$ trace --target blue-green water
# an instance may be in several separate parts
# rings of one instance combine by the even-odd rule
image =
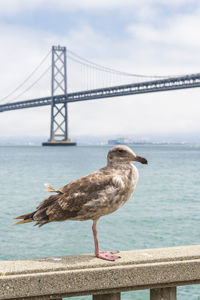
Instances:
[[[29,224],[14,227],[10,226],[12,217],[25,213],[31,212],[48,194],[43,184],[47,182],[57,188],[75,179],[92,172],[106,164],[106,157],[109,147],[33,147],[0,147],[0,207],[1,211],[0,218],[0,259],[7,260],[36,257],[68,255],[93,252],[93,240],[91,228],[92,222],[75,222],[71,221],[60,223],[52,223],[39,229]],[[111,250],[115,249],[126,250],[200,244],[200,218],[199,214],[200,190],[200,146],[196,145],[136,145],[133,150],[138,154],[148,159],[149,166],[137,164],[140,175],[139,181],[133,196],[121,209],[111,215],[101,218],[98,225],[100,248],[104,250]],[[200,286],[178,288],[178,300],[197,300],[200,295]],[[123,293],[123,299],[131,300],[149,299],[148,291],[141,291],[137,292]],[[89,299],[87,296],[82,299]]]

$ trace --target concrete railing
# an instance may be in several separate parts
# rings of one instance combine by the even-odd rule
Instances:
[[[105,261],[96,258],[92,255],[71,256],[9,261],[0,261],[0,299],[18,299],[22,298],[31,299],[58,299],[80,295],[93,295],[93,300],[119,300],[121,291],[125,291],[145,289],[150,289],[150,300],[176,300],[176,286],[195,284],[200,284],[200,246],[187,246],[185,247],[180,247],[120,252],[121,258],[114,262]]]

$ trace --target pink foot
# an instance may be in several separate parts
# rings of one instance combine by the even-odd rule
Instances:
[[[110,261],[115,261],[115,260],[120,258],[120,256],[113,255],[120,252],[118,251],[100,251],[99,254],[96,255],[96,257],[102,259]]]

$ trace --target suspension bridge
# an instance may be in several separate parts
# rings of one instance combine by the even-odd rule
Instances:
[[[92,62],[61,46],[53,46],[51,50],[42,60],[39,64],[29,75],[23,82],[7,95],[0,100],[0,112],[43,106],[51,105],[51,114],[50,137],[48,142],[43,143],[43,145],[76,145],[68,138],[68,103],[73,102],[92,100],[113,97],[139,94],[173,90],[200,87],[200,73],[175,76],[155,76],[141,75],[124,72],[106,67]],[[51,95],[19,101],[21,97],[41,82],[51,70]],[[18,95],[12,98],[17,92],[27,85],[34,77],[43,67],[41,75],[18,94]],[[44,70],[44,65],[48,60],[51,53],[51,64]],[[77,74],[81,75],[78,78]]]

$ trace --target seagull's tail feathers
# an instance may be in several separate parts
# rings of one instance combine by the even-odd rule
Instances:
[[[60,195],[58,194],[56,195],[52,195],[42,201],[40,204],[36,209],[36,210],[31,213],[26,214],[13,218],[16,219],[23,219],[11,225],[15,225],[20,224],[31,222],[34,221],[37,223],[34,225],[38,225],[40,227],[52,221],[56,221],[58,220],[55,218],[52,220],[49,217],[49,211],[48,213],[49,209],[51,213],[51,211],[52,206],[55,210],[56,201],[60,198]],[[57,205],[56,207],[61,207]]]
[[[44,184],[48,191],[51,192],[62,193],[58,190],[55,190],[50,184],[46,183]]]
[[[25,223],[32,222],[32,220],[28,219],[27,220],[23,220],[16,222],[10,225],[12,225],[12,226]]]
[[[35,212],[32,212],[32,213],[21,215],[17,217],[13,218],[14,219],[24,219],[22,220],[17,222],[13,224],[12,225],[12,226],[20,224],[32,222],[33,220],[33,216]]]

